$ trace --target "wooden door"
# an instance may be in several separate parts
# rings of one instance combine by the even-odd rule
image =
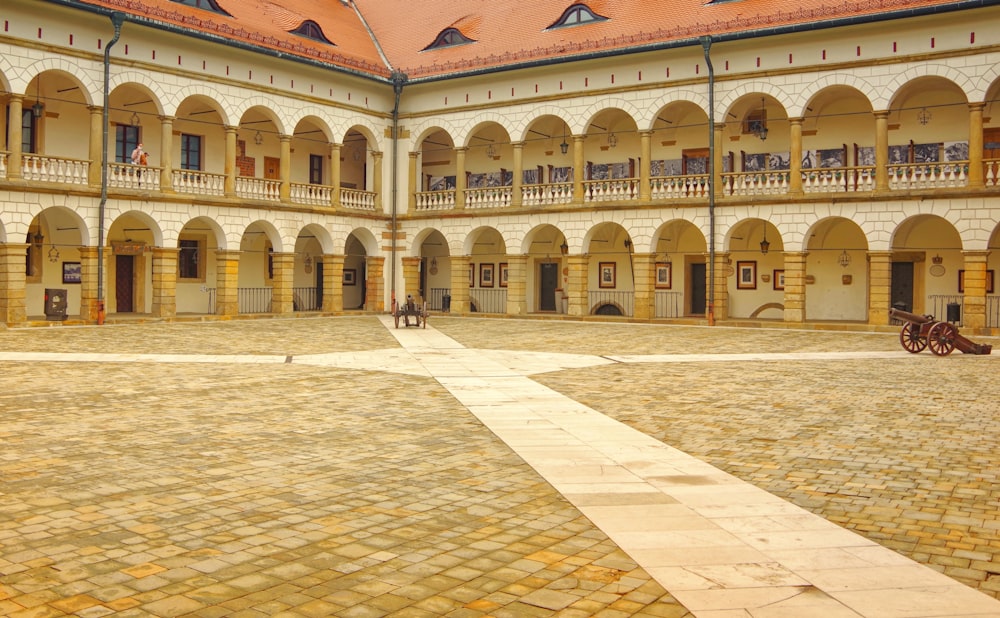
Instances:
[[[690,313],[693,315],[703,315],[706,313],[707,301],[707,288],[706,263],[691,263],[688,278],[690,285]]]
[[[280,180],[280,159],[272,157],[264,157],[264,175],[265,179]]]
[[[914,276],[914,262],[893,262],[891,276],[891,306],[909,312],[913,312]]]
[[[129,313],[134,312],[134,256],[128,255],[116,255],[115,289],[116,309],[116,313]]]
[[[556,288],[558,287],[559,275],[559,263],[550,262],[539,264],[539,279],[540,283],[539,306],[539,311],[556,311]]]

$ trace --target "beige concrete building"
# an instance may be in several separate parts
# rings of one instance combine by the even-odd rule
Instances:
[[[220,0],[8,0],[0,17],[0,98],[7,112],[0,155],[0,308],[7,325],[43,320],[64,289],[69,320],[100,321],[109,316],[181,317],[385,310],[408,293],[426,300],[433,310],[506,314],[620,315],[639,320],[747,320],[884,325],[892,305],[956,320],[970,333],[1000,330],[1000,298],[993,287],[1000,264],[1000,86],[997,3],[919,1],[762,3],[735,1],[475,3],[391,0],[248,2]],[[149,154],[145,164],[131,160],[138,144]]]

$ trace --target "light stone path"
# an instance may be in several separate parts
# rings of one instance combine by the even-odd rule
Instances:
[[[566,547],[590,536],[584,527],[558,545],[521,552],[510,528],[490,546],[490,570],[455,546],[451,551],[468,562],[444,561],[418,581],[406,578],[407,564],[430,568],[394,547],[363,547],[387,532],[374,528],[335,550],[329,537],[326,553],[288,556],[264,548],[274,543],[292,553],[306,553],[296,538],[334,532],[330,527],[348,525],[348,519],[327,517],[318,529],[286,505],[271,516],[291,528],[271,538],[269,518],[259,516],[230,538],[214,529],[214,521],[190,521],[184,527],[214,534],[199,554],[180,539],[162,539],[130,558],[125,551],[98,576],[44,584],[65,575],[40,573],[74,550],[64,531],[74,518],[97,521],[125,508],[130,494],[154,511],[164,498],[142,497],[149,484],[100,478],[96,492],[116,497],[109,505],[70,509],[56,496],[34,498],[28,513],[3,497],[20,497],[17,474],[31,474],[0,455],[0,472],[6,471],[0,490],[0,615],[43,617],[67,615],[318,616],[544,616],[681,616],[670,595],[699,618],[1000,616],[999,602],[683,453],[528,378],[558,371],[604,371],[625,365],[816,361],[822,363],[861,360],[884,363],[912,358],[900,350],[718,354],[570,354],[544,351],[467,348],[433,328],[392,330],[389,317],[380,320],[402,347],[280,354],[254,353],[252,340],[236,344],[245,350],[236,354],[170,354],[100,351],[79,353],[0,347],[0,367],[97,364],[162,367],[161,384],[170,381],[170,366],[203,365],[206,371],[232,365],[322,369],[331,379],[358,372],[395,374],[411,380],[434,379],[640,565],[638,571],[606,549],[574,561]],[[454,491],[421,505],[402,495],[387,496],[380,508],[360,506],[379,525],[462,500]],[[118,542],[137,545],[143,535],[155,538],[163,522],[138,516]],[[111,385],[155,404],[161,397],[125,380]],[[25,408],[10,391],[0,399],[0,408],[28,427],[16,413]],[[354,571],[372,576],[342,591],[322,578],[348,579]],[[223,481],[215,491],[235,491],[230,466],[219,465],[213,473]],[[175,499],[198,501],[204,491],[195,487],[170,499],[171,509],[185,512]],[[421,404],[438,397],[424,382],[411,383]],[[13,438],[14,453],[30,434],[8,429],[0,438]],[[165,472],[152,485],[178,483],[181,469]],[[247,568],[253,556],[275,561],[262,571]],[[226,429],[218,446],[208,442],[201,449],[225,449],[233,430]],[[31,463],[60,467],[63,449],[51,449],[59,456]],[[82,547],[94,555],[110,552],[97,540]],[[641,583],[649,572],[671,595]],[[586,587],[586,572],[609,586]],[[983,357],[985,371],[996,373],[995,357]],[[233,399],[254,397],[249,379],[250,392],[228,391]],[[47,430],[40,415],[33,432],[43,438]],[[43,551],[48,535],[64,545]],[[232,546],[233,554],[211,550],[213,544]],[[466,448],[484,449],[466,433]],[[60,572],[87,569],[81,560]],[[523,483],[510,463],[510,481]],[[496,587],[483,580],[486,574],[500,580]],[[299,381],[303,391],[312,391],[311,381]],[[540,492],[520,488],[509,496]],[[77,414],[70,414],[73,423],[87,422]],[[389,399],[391,394],[378,391],[368,394]],[[533,526],[522,513],[519,526]],[[522,568],[531,577],[511,576]],[[203,388],[188,376],[189,388]],[[207,375],[205,389],[217,387]],[[53,533],[52,520],[64,526]],[[433,465],[420,475],[433,475]]]

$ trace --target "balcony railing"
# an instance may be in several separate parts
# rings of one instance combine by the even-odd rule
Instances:
[[[657,290],[654,294],[654,317],[659,318],[674,318],[683,316],[683,294],[678,291]]]
[[[986,159],[984,162],[984,179],[986,187],[993,187],[1000,186],[1000,159]]]
[[[847,193],[873,191],[875,184],[875,166],[865,166],[863,167],[821,168],[805,169],[801,172],[803,192],[810,193],[849,192]]]
[[[507,288],[497,288],[493,289],[485,288],[476,288],[469,291],[471,310],[484,313],[506,313],[507,292]]]
[[[174,190],[180,193],[208,195],[224,195],[225,189],[225,174],[205,172],[197,170],[172,170],[172,182]]]
[[[960,294],[954,295],[928,295],[929,304],[927,313],[934,316],[937,321],[946,321],[948,317],[947,309],[949,304],[958,304],[960,307],[959,319],[956,324],[961,326],[964,316],[964,297]]]
[[[318,289],[315,287],[293,287],[293,311],[316,311],[320,310]]]
[[[630,317],[634,315],[634,291],[608,290],[588,290],[588,313],[596,315],[618,315]]]
[[[7,159],[9,152],[4,151],[0,151],[0,178],[7,178]]]
[[[110,162],[108,166],[108,187],[153,191],[158,191],[160,187],[160,176],[162,169],[157,167],[135,165],[130,163],[124,163]]]
[[[376,193],[372,191],[368,191],[353,189],[341,188],[341,205],[346,208],[360,210],[371,211],[375,210]]]
[[[522,186],[522,206],[537,206],[567,204],[572,202],[573,194],[573,183],[553,183],[551,184],[530,184]]]
[[[444,296],[450,295],[450,288],[431,288],[425,298],[428,304],[429,309],[438,311],[442,311],[444,307]]]
[[[789,171],[771,171],[769,172],[746,172],[722,173],[722,194],[728,196],[777,195],[787,193],[789,186]]]
[[[280,180],[252,177],[236,177],[236,193],[238,197],[268,201],[280,201]]]
[[[510,207],[512,194],[512,187],[508,186],[502,187],[495,187],[468,189],[465,192],[465,207],[471,209],[488,208]]]
[[[650,178],[651,192],[651,198],[655,200],[662,199],[693,198],[702,198],[708,196],[710,178],[706,173],[697,175],[657,177]]]
[[[892,164],[888,165],[889,186],[891,190],[965,187],[968,183],[968,162],[952,162],[950,163],[928,163]]]
[[[87,185],[89,181],[89,173],[90,161],[26,153],[22,155],[22,174],[25,180],[43,182],[49,182],[82,185]]]
[[[416,198],[416,211],[445,210],[453,209],[456,204],[456,190],[445,190],[443,191],[436,191],[418,192],[415,194]]]
[[[619,201],[630,201],[639,199],[639,180],[635,178],[621,179],[597,180],[584,181],[584,202]]]
[[[290,198],[293,203],[323,206],[332,206],[332,195],[333,187],[319,184],[301,183],[294,182],[290,184]]]

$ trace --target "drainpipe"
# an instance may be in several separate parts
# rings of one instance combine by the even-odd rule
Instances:
[[[102,134],[101,167],[101,194],[99,206],[98,250],[97,255],[97,325],[103,325],[105,320],[104,281],[104,243],[105,211],[107,199],[109,127],[109,99],[110,55],[111,49],[119,39],[124,18],[123,13],[115,12],[110,15],[114,30],[114,36],[105,47],[103,65],[104,72],[103,89]]]
[[[715,163],[715,127],[714,112],[715,108],[714,95],[714,68],[710,56],[710,50],[713,39],[709,36],[702,36],[700,40],[703,48],[708,70],[709,103],[708,107],[709,164],[708,168],[710,172],[709,181],[709,217],[710,227],[709,250],[709,278],[708,287],[707,318],[709,326],[715,326],[715,314],[714,310],[715,298],[715,240],[716,234],[715,227],[715,200],[716,188],[714,180],[716,176]]]
[[[392,178],[391,205],[391,260],[390,273],[391,305],[394,309],[396,305],[396,274],[397,252],[397,222],[398,186],[399,182],[398,173],[399,110],[399,105],[402,91],[407,79],[406,74],[398,70],[394,70],[391,77],[394,91],[394,106],[392,112],[392,157],[391,170]]]

